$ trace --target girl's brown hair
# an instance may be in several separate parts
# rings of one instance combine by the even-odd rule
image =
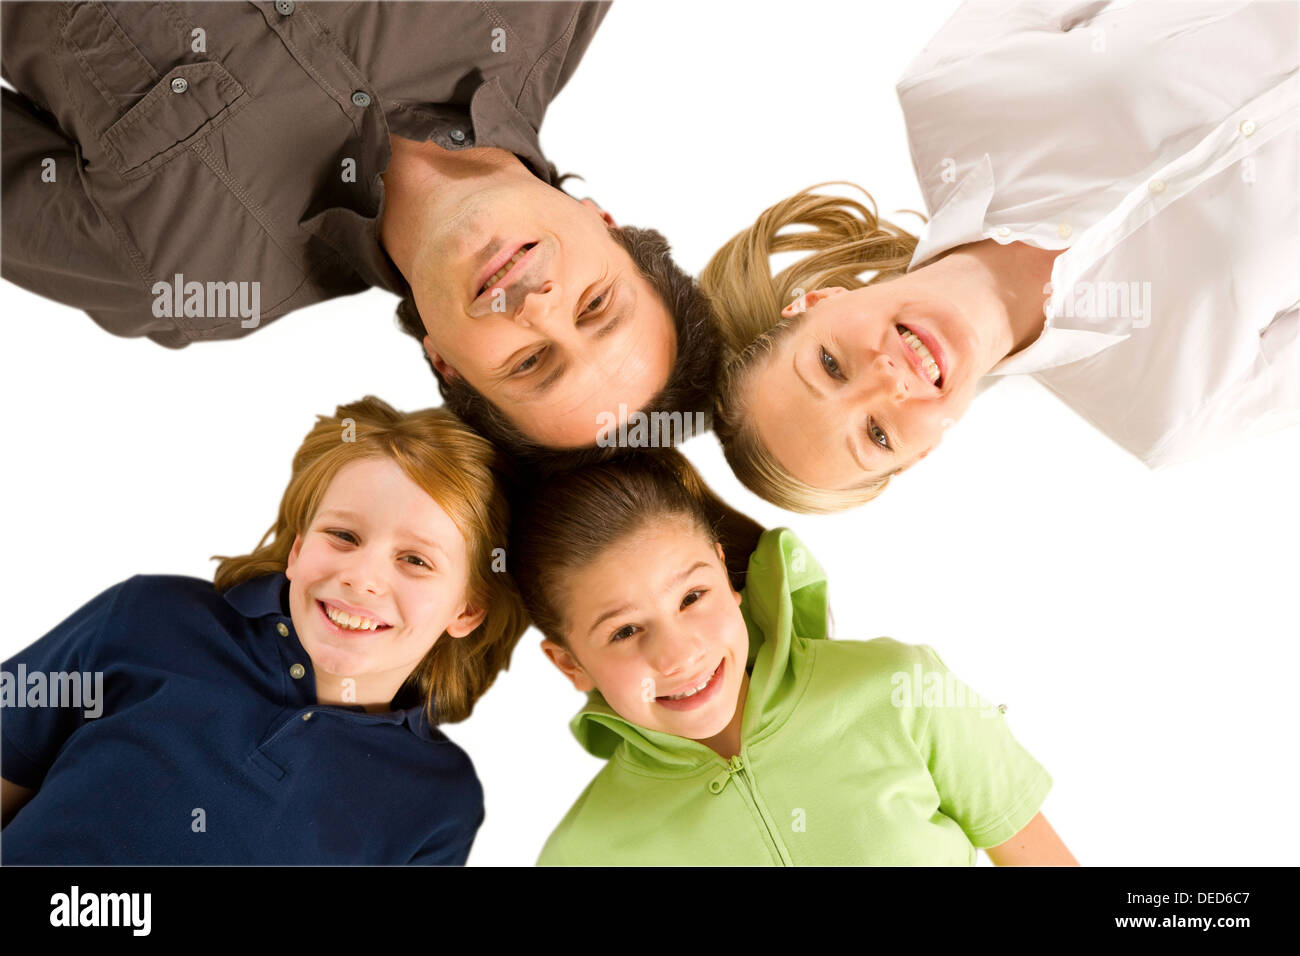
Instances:
[[[700,276],[700,284],[713,303],[723,344],[723,359],[713,424],[727,459],[739,481],[757,495],[787,510],[809,513],[835,512],[867,502],[888,486],[888,477],[844,490],[819,489],[793,478],[760,441],[745,401],[755,374],[784,335],[798,323],[803,313],[784,320],[780,312],[800,296],[817,289],[838,286],[851,290],[904,275],[918,243],[916,236],[877,216],[872,196],[851,183],[841,183],[863,192],[869,206],[851,198],[815,194],[813,190],[836,183],[821,183],[765,209],[754,224],[735,236],[714,255]],[[779,253],[808,253],[774,275],[772,258]]]
[[[213,585],[222,591],[256,576],[284,571],[295,537],[307,530],[334,476],[345,464],[384,457],[393,461],[446,512],[466,540],[469,562],[468,601],[487,610],[484,620],[472,633],[456,640],[440,636],[394,698],[423,700],[431,724],[457,722],[469,716],[475,703],[509,662],[512,650],[528,624],[517,591],[507,574],[493,570],[494,560],[508,538],[508,505],[501,483],[503,466],[491,444],[441,407],[402,414],[378,398],[368,396],[357,402],[339,406],[333,416],[320,415],[294,456],[291,476],[274,522],[251,554],[220,558]]]
[[[516,507],[509,554],[512,572],[534,624],[548,638],[567,647],[563,592],[566,575],[596,562],[609,547],[648,524],[678,516],[690,519],[703,534],[722,544],[733,589],[743,589],[746,568],[764,528],[724,503],[707,486],[684,456],[673,448],[650,451],[627,452],[615,460],[559,474],[529,489]]]

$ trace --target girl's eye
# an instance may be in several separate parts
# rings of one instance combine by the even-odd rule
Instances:
[[[872,441],[881,447],[887,449],[891,448],[887,435],[873,422],[871,422],[868,429],[868,433]]]
[[[356,543],[355,537],[351,532],[340,530],[329,530],[326,533],[351,543]]]
[[[819,347],[820,351],[820,360],[823,368],[832,378],[839,379],[844,379],[836,359],[823,348]]]
[[[614,632],[611,636],[611,642],[617,642],[625,640],[634,635],[637,629],[635,625],[627,625]]]
[[[698,602],[708,590],[706,589],[694,589],[686,594],[682,601],[681,607],[686,608]]]
[[[408,555],[404,559],[409,559],[410,562],[415,563],[420,567],[425,568],[431,568],[431,565],[418,556],[416,555]]]

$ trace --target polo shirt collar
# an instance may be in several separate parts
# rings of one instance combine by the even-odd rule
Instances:
[[[288,579],[282,571],[257,576],[227,589],[223,594],[224,599],[239,613],[250,620],[271,616],[285,618],[295,643],[297,639],[296,631],[293,627],[288,602]],[[412,707],[368,714],[373,721],[405,725],[416,736],[432,741],[440,739],[429,722],[422,702]],[[361,705],[322,705],[335,706],[360,713],[366,713]]]

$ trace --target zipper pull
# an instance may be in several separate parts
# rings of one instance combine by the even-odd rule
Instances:
[[[709,784],[710,793],[717,794],[722,792],[734,773],[743,771],[744,767],[743,759],[738,755],[733,755],[727,765]]]

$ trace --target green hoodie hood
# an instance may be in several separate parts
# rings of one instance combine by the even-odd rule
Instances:
[[[779,725],[795,703],[796,676],[789,666],[792,635],[813,639],[827,639],[827,587],[823,569],[789,529],[779,528],[765,531],[749,560],[741,606],[749,636],[747,667],[751,676],[742,724],[743,740],[760,735],[773,725]],[[621,743],[626,742],[625,758],[645,769],[695,768],[705,761],[718,759],[712,750],[698,742],[641,727],[618,715],[598,691],[591,691],[586,706],[571,720],[570,728],[585,750],[605,760],[613,756]]]

